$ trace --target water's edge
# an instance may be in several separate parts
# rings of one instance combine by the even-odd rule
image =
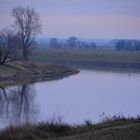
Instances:
[[[63,70],[59,71],[53,71],[52,69],[52,72],[47,72],[45,71],[40,74],[41,73],[30,73],[30,74],[28,73],[24,74],[26,73],[22,74],[23,73],[18,74],[18,73],[13,75],[2,77],[0,77],[0,85],[1,87],[10,86],[16,85],[24,83],[33,83],[46,81],[55,80],[70,76],[71,75],[73,75],[79,73],[80,71],[76,69],[71,67],[61,66],[59,65],[58,67],[62,67]],[[57,65],[55,66],[57,67]]]

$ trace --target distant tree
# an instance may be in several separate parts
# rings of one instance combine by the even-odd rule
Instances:
[[[119,40],[116,44],[116,48],[118,51],[126,49],[125,48],[125,44],[124,40]]]
[[[13,57],[12,53],[16,51],[14,50],[15,46],[15,42],[16,38],[13,31],[14,30],[6,29],[0,32],[0,65],[2,65],[8,62],[12,62],[11,61],[17,60],[17,56],[15,57]]]
[[[83,41],[79,42],[79,48],[84,49],[88,49],[89,45],[87,42]]]
[[[68,47],[72,48],[76,47],[78,42],[77,38],[73,36],[74,37],[69,37],[69,40],[68,38],[67,43]]]
[[[140,41],[138,40],[119,40],[116,44],[116,50],[123,51],[121,50],[126,51],[131,51],[131,52],[135,51],[139,51],[140,49]]]
[[[96,44],[94,42],[90,42],[89,44],[89,48],[92,49],[96,49]]]
[[[36,35],[41,32],[41,24],[40,17],[35,11],[33,8],[29,8],[29,7],[24,8],[19,6],[20,7],[16,7],[14,9],[13,7],[12,14],[15,19],[15,27],[18,33],[23,53],[23,57],[27,62],[28,58],[28,53],[29,47],[31,47],[34,42]]]
[[[135,43],[135,47],[136,51],[140,51],[140,41],[136,40]]]
[[[49,43],[50,48],[60,48],[61,46],[61,44],[59,43],[57,38],[52,38]]]
[[[96,44],[93,42],[87,43],[89,42],[82,41],[78,41],[78,48],[85,49],[95,49],[96,48]]]

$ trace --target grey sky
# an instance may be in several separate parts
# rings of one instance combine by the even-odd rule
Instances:
[[[0,17],[1,21],[0,25],[0,29],[4,27],[9,25],[12,21],[12,17],[9,17],[12,7],[17,5],[34,7],[36,11],[40,14],[43,22],[43,35],[50,36],[67,37],[71,35],[74,35],[87,38],[140,38],[140,0],[0,0]]]

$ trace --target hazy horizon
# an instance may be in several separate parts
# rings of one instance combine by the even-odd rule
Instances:
[[[34,8],[39,14],[41,18],[43,25],[42,36],[50,37],[67,38],[70,36],[76,36],[81,38],[94,39],[140,39],[140,0],[119,0],[115,1],[109,0],[104,1],[102,0],[39,0],[23,0],[25,1],[19,0],[0,0],[0,17],[1,21],[0,25],[0,29],[8,27],[9,25],[13,23],[13,18],[9,15],[11,15],[11,11],[14,6],[29,6]]]
[[[38,36],[36,36],[36,38],[41,39],[41,38],[44,39],[51,39],[55,38],[59,40],[59,39],[62,40],[60,39],[64,40],[62,39],[66,40],[70,38],[71,37],[75,37],[79,40],[90,40],[88,41],[92,40],[96,40],[97,41],[102,40],[106,41],[119,40],[139,40],[140,42],[140,38],[136,39],[131,38],[133,39],[129,38],[89,38],[77,36],[72,35],[74,36],[61,37],[55,36],[50,37],[52,36],[48,37],[50,36],[40,35]]]

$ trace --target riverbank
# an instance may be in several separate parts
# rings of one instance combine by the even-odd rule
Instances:
[[[71,67],[62,65],[46,64],[42,63],[24,62],[18,61],[14,61],[16,62],[9,63],[4,65],[0,67],[0,86],[14,85],[14,84],[26,82],[30,82],[45,81],[62,78],[66,76],[67,76],[78,73],[79,71]]]
[[[120,51],[105,49],[107,50],[91,50],[73,49],[59,49],[44,48],[40,49],[37,49],[34,55],[33,54],[31,59],[34,61],[45,62],[47,62],[57,64],[61,64],[73,66],[77,68],[86,69],[93,69],[116,71],[124,71],[129,72],[133,71],[136,72],[140,72],[140,52],[132,52]]]
[[[85,124],[81,125],[73,126],[62,122],[61,118],[57,118],[59,119],[52,119],[52,121],[46,122],[42,122],[35,125],[33,124],[27,124],[22,126],[18,126],[16,127],[10,126],[10,127],[0,131],[0,139],[3,140],[139,140],[140,138],[140,118],[114,118],[110,119],[98,124],[94,124],[90,121],[85,121]]]

